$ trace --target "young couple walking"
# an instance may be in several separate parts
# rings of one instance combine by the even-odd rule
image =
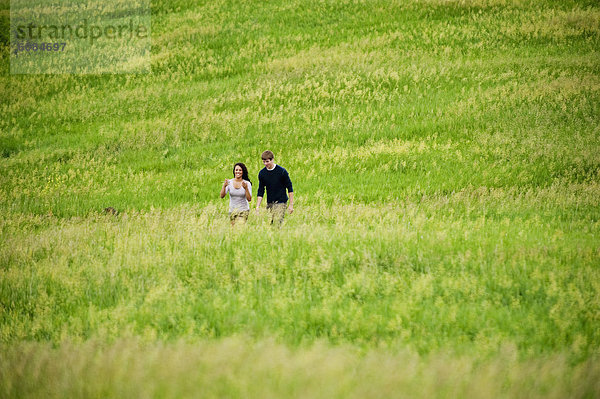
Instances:
[[[274,156],[272,152],[267,150],[262,153],[261,157],[265,167],[258,173],[259,185],[257,193],[257,199],[256,212],[258,212],[266,189],[267,193],[267,208],[270,212],[271,224],[275,220],[278,224],[282,224],[287,206],[289,213],[293,213],[293,204],[294,200],[292,183],[288,173],[285,168],[275,164]],[[249,202],[252,200],[252,185],[248,176],[248,171],[246,167],[243,163],[235,163],[233,171],[234,179],[225,179],[219,195],[223,199],[228,192],[230,198],[229,211],[230,219],[232,226],[239,219],[244,222],[247,220],[250,210]],[[289,194],[289,206],[287,205],[288,199]]]

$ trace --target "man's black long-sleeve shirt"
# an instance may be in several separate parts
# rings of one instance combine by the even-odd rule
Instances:
[[[267,191],[267,203],[284,203],[288,201],[288,197],[286,193],[286,188],[288,192],[293,192],[292,182],[286,169],[278,165],[277,165],[271,170],[264,168],[258,173],[259,185],[257,196],[260,197],[264,197],[265,186]]]

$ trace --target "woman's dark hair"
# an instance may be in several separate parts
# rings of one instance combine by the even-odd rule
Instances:
[[[233,175],[235,178],[235,169],[238,164],[241,168],[243,173],[242,174],[242,179],[247,181],[251,183],[252,184],[250,180],[248,175],[248,171],[244,163],[238,162],[240,163],[236,163],[233,168]]]

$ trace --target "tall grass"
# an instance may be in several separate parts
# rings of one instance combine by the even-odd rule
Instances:
[[[129,75],[9,75],[8,40],[0,31],[0,91],[0,232],[0,377],[4,396],[195,396],[369,396],[598,396],[597,356],[600,345],[600,123],[600,7],[593,0],[543,1],[482,0],[199,2],[179,0],[152,3],[152,74]],[[295,211],[280,229],[270,226],[265,213],[252,214],[247,225],[231,228],[217,190],[235,162],[245,162],[255,187],[262,151],[269,148],[290,173],[295,189]],[[0,26],[8,26],[8,2],[0,3]],[[64,357],[77,367],[50,368]],[[102,212],[108,206],[118,209],[117,216]],[[226,363],[221,374],[209,371]]]
[[[508,219],[499,208],[484,214],[468,214],[469,202],[458,195],[399,206],[373,207],[363,205],[299,207],[280,230],[270,225],[264,214],[252,216],[247,224],[231,228],[216,206],[172,209],[56,221],[56,226],[19,234],[24,224],[35,224],[40,219],[22,218],[2,247],[3,278],[0,293],[5,302],[1,340],[48,340],[59,343],[64,339],[101,337],[112,340],[124,335],[166,339],[185,337],[219,337],[243,333],[259,337],[274,335],[291,344],[324,339],[367,346],[380,344],[411,348],[424,354],[447,348],[470,353],[495,353],[505,342],[514,344],[526,354],[550,353],[568,349],[577,360],[593,354],[598,340],[598,279],[596,235],[599,222],[564,220],[525,213]],[[484,200],[490,207],[494,199]]]
[[[406,351],[395,353],[379,350],[362,353],[349,346],[330,347],[321,343],[302,350],[296,350],[268,341],[234,338],[193,344],[183,342],[145,345],[136,340],[120,340],[110,345],[89,341],[81,345],[69,343],[54,349],[41,343],[25,343],[3,348],[0,352],[0,394],[5,398],[122,397],[149,397],[172,398],[202,397],[209,398],[281,397],[292,398],[343,398],[416,397],[429,398],[462,397],[584,398],[597,396],[600,387],[598,383],[598,361],[594,358],[573,367],[560,354],[527,361],[518,361],[514,347],[507,346],[496,358],[489,360],[440,354],[425,358]]]

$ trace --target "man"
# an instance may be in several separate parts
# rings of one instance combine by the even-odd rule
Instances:
[[[290,214],[293,212],[293,187],[287,171],[282,167],[274,163],[274,154],[268,150],[262,153],[261,157],[265,167],[258,173],[259,185],[257,196],[257,202],[256,209],[258,212],[266,187],[267,193],[267,208],[271,213],[271,224],[275,219],[281,224],[284,217],[289,193],[289,205],[288,210]]]

